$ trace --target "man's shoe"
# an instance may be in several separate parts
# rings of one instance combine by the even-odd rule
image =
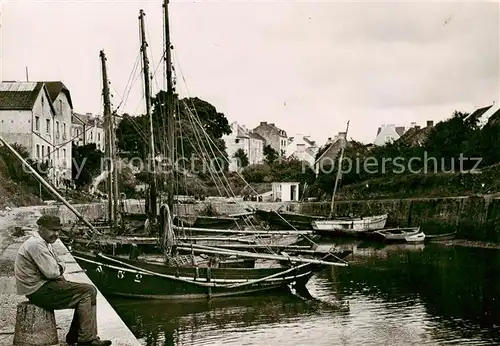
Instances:
[[[77,337],[75,338],[72,337],[67,335],[66,338],[66,343],[70,346],[76,345],[77,343]]]
[[[109,340],[105,340],[95,339],[95,340],[87,342],[78,342],[77,346],[108,346],[112,344],[113,343]]]

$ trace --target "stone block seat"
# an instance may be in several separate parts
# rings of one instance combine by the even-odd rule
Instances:
[[[35,305],[28,301],[23,301],[17,305],[17,311],[14,337],[13,344],[16,346],[46,346],[57,345],[59,344],[55,317],[54,311],[50,310],[46,310]]]

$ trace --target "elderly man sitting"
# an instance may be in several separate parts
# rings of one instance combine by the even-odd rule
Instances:
[[[112,343],[108,340],[100,340],[97,336],[96,303],[97,290],[92,285],[67,281],[63,276],[65,265],[57,256],[51,246],[58,238],[58,233],[62,226],[59,218],[55,216],[43,215],[37,221],[38,231],[21,245],[15,261],[15,274],[18,294],[25,295],[31,303],[47,310],[75,309],[72,322],[69,331],[66,336],[66,342],[70,345],[106,346]]]

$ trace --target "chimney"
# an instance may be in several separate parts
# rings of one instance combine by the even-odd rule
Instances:
[[[417,130],[420,130],[421,126],[417,125],[416,125],[413,127]]]
[[[271,123],[268,125],[272,126],[275,126],[275,123]]]
[[[267,125],[267,122],[260,122],[260,125]]]
[[[344,132],[339,132],[338,137],[339,139],[343,138],[341,139],[346,139],[346,133]]]
[[[430,128],[428,127],[433,127],[433,121],[432,120],[428,120],[427,123],[427,127]]]

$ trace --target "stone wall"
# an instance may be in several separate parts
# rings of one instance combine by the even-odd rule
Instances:
[[[400,227],[419,226],[427,234],[437,234],[458,231],[459,237],[470,240],[478,240],[500,242],[500,199],[495,197],[483,196],[475,197],[429,198],[373,200],[340,201],[335,203],[335,215],[373,215],[385,213],[389,214],[387,227]],[[276,210],[280,208],[284,210],[312,215],[318,215],[327,216],[330,210],[330,202],[305,203],[283,202],[279,203],[253,202],[230,203],[224,202],[202,202],[194,204],[177,204],[174,208],[175,213],[183,215],[192,215],[202,214],[209,207],[219,215],[227,215],[247,212],[252,208],[258,208],[270,210]],[[77,205],[73,206],[90,221],[106,217],[107,203],[103,203]],[[64,205],[38,207],[42,213],[57,214],[65,223],[76,220],[76,216]],[[131,213],[144,213],[143,201],[126,201],[125,210]]]
[[[486,196],[480,197],[429,198],[352,201],[340,201],[335,204],[335,215],[357,214],[364,215],[374,215],[384,213],[389,213],[387,227],[401,227],[419,226],[427,234],[439,234],[457,231],[459,237],[464,239],[500,242],[500,199]],[[301,204],[289,205],[287,210],[313,215],[328,215],[330,208],[329,203],[305,203]]]

